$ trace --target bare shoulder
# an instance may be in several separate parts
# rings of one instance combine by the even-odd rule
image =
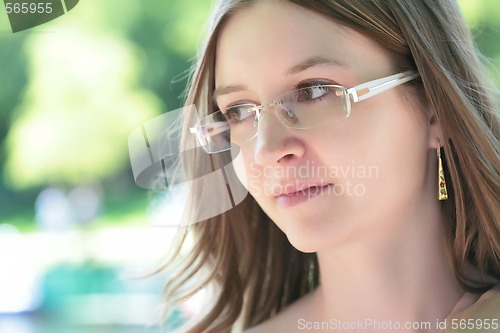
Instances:
[[[468,308],[463,311],[463,312],[470,317],[487,318],[500,318],[500,284],[498,284],[480,296],[474,304]]]
[[[313,311],[314,291],[304,296],[287,307],[282,311],[268,320],[256,326],[244,331],[244,333],[258,333],[281,332],[293,332],[298,331],[298,323],[301,318],[309,317]]]
[[[480,324],[488,324],[492,330],[483,330],[480,332],[498,332],[499,324],[497,321],[500,316],[500,284],[499,284],[482,294],[474,294],[466,293],[466,297],[464,297],[463,304],[459,304],[455,310],[448,316],[447,321],[452,322],[455,320],[464,320],[474,319],[473,323]],[[457,333],[462,332],[466,332],[466,330],[459,330],[460,326],[453,331],[453,327],[447,327],[449,328],[443,332],[452,332]]]

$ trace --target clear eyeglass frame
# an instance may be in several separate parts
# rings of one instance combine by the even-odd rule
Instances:
[[[351,103],[356,103],[367,99],[419,77],[418,72],[407,71],[360,84],[350,88],[338,85],[331,85],[327,84],[315,86],[319,88],[335,89],[335,95],[341,98],[342,107],[345,113],[345,118],[349,117],[351,113]],[[231,150],[231,142],[229,133],[230,126],[223,111],[219,110],[199,120],[190,130],[207,154],[212,154],[221,152]],[[290,91],[283,94],[276,100],[270,103],[258,105],[254,104],[243,104],[232,106],[227,110],[236,107],[240,108],[243,107],[248,113],[247,117],[254,113],[253,127],[255,127],[255,132],[245,139],[245,142],[252,140],[257,134],[257,127],[260,119],[261,113],[264,108],[273,107],[278,118],[284,126],[296,129],[307,129],[325,126],[329,122],[323,122],[312,125],[305,125],[304,122],[300,123],[296,120],[294,110],[289,109],[285,100],[279,98],[290,95],[307,87]],[[216,136],[219,136],[224,133],[223,139],[213,140]],[[285,112],[279,113],[276,107],[280,107]]]

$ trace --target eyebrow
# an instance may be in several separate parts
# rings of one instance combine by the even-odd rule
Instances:
[[[328,65],[340,67],[349,67],[346,63],[336,59],[328,58],[320,56],[313,56],[298,64],[285,71],[285,75],[291,75],[299,73],[304,71],[312,67],[320,65]]]
[[[293,66],[284,72],[284,76],[288,76],[300,73],[312,67],[320,65],[328,65],[340,67],[349,67],[346,63],[339,60],[324,57],[320,56],[313,56],[303,61],[298,64]],[[235,92],[238,92],[246,89],[246,87],[242,85],[231,85],[227,86],[223,86],[216,89],[213,94],[213,100],[220,96]]]
[[[216,89],[215,90],[213,94],[213,99],[215,99],[219,96],[224,95],[235,92],[241,91],[246,89],[246,87],[242,85],[231,85],[227,86],[223,86]]]

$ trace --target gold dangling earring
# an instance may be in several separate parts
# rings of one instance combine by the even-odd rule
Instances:
[[[448,193],[447,191],[445,178],[442,163],[441,156],[440,152],[441,148],[440,142],[438,142],[437,154],[438,160],[438,199],[441,201],[446,200],[448,197]]]

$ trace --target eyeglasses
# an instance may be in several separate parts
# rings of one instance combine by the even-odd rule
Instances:
[[[233,144],[241,145],[256,137],[262,110],[267,107],[272,107],[278,119],[288,128],[301,129],[309,129],[324,126],[336,120],[349,117],[351,112],[351,102],[357,103],[387,90],[403,84],[419,76],[416,72],[408,71],[371,81],[349,88],[340,85],[318,84],[290,91],[279,96],[271,103],[261,105],[251,104],[243,104],[232,106],[215,112],[203,118],[190,128],[190,132],[195,135],[199,143],[207,153],[211,154],[229,150]]]

